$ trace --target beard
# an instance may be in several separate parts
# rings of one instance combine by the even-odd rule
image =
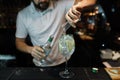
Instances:
[[[44,2],[40,2],[37,4],[32,0],[34,4],[34,6],[38,9],[42,11],[46,10],[49,6],[49,1]]]

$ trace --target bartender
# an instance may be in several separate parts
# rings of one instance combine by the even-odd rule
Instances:
[[[54,42],[56,42],[59,38],[60,37],[56,36],[60,28],[61,30],[61,25],[65,23],[66,22],[65,15],[71,7],[75,4],[74,6],[79,8],[82,9],[85,7],[95,4],[95,1],[97,0],[80,0],[79,1],[79,5],[77,5],[76,1],[78,1],[78,0],[71,0],[67,1],[69,0],[31,0],[31,1],[30,5],[29,5],[20,11],[18,12],[16,24],[16,35],[15,33],[16,39],[16,45],[17,49],[27,54],[32,56],[34,58],[33,60],[33,64],[34,62],[35,66],[44,67],[57,66],[65,62],[65,59],[63,55],[58,52],[58,44]],[[47,57],[45,61],[45,64],[41,64],[41,62],[40,61],[46,56],[44,51],[46,51],[41,47],[45,45],[48,40],[48,39],[52,34],[54,37],[52,44],[53,43],[55,43],[56,44],[52,45],[51,51]],[[26,39],[29,34],[30,39],[32,43],[32,46],[28,45],[25,40]],[[74,19],[79,18],[81,13],[80,11],[76,10],[78,15],[77,17],[76,15]],[[70,59],[72,54],[71,54],[67,56],[68,60]],[[81,53],[80,51],[79,53]]]

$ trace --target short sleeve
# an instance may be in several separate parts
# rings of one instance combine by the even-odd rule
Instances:
[[[25,24],[26,23],[25,20],[25,16],[24,16],[19,12],[17,16],[16,25],[16,32],[15,36],[19,38],[26,38],[27,34],[28,34],[27,31]]]

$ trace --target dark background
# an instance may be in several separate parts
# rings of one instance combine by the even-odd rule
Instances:
[[[29,66],[33,64],[30,63],[31,61],[30,55],[23,54],[23,53],[18,51],[17,49],[16,51],[15,42],[15,32],[16,26],[15,28],[16,22],[16,18],[18,11],[25,7],[26,6],[30,3],[30,0],[0,0],[0,55],[12,55],[16,57],[16,59],[14,60],[0,60],[0,65],[1,67],[4,63],[6,67],[7,66]],[[107,18],[107,20],[110,24],[111,28],[110,37],[106,40],[109,40],[105,42],[107,42],[106,47],[109,48],[116,50],[120,50],[120,41],[117,41],[117,37],[120,36],[120,19],[119,21],[120,17],[120,0],[98,0],[99,4],[100,3],[104,10]],[[23,63],[24,61],[24,65]]]

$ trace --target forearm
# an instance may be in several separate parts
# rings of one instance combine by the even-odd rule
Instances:
[[[96,1],[98,0],[75,0],[74,3],[75,6],[82,9],[83,8],[96,4]]]
[[[21,51],[26,53],[31,54],[32,50],[33,47],[26,44],[24,40],[22,40],[16,39],[16,48]]]

